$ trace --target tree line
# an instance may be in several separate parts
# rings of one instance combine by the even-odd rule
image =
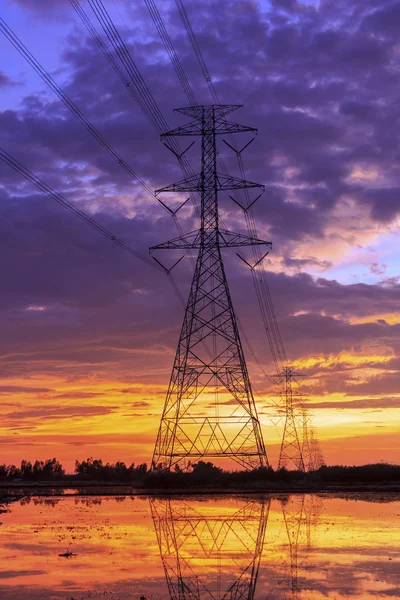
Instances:
[[[124,462],[118,461],[115,463],[103,463],[102,459],[97,459],[89,458],[80,462],[76,459],[74,475],[75,479],[85,480],[126,482],[141,481],[147,472],[147,465],[144,463],[137,465],[133,463],[128,467]],[[0,480],[12,480],[35,481],[52,480],[72,477],[66,473],[62,465],[55,457],[44,461],[37,460],[33,463],[30,461],[22,460],[20,466],[0,464]]]
[[[44,461],[22,461],[20,466],[0,464],[0,481],[67,481],[126,483],[152,489],[167,489],[171,488],[193,490],[201,487],[271,489],[283,486],[323,488],[329,486],[385,485],[389,484],[400,485],[400,466],[382,463],[359,466],[323,466],[312,472],[305,473],[283,469],[262,468],[251,471],[226,471],[210,462],[200,460],[196,463],[189,465],[189,469],[183,472],[177,464],[171,471],[162,470],[149,471],[145,463],[127,465],[121,461],[111,463],[91,458],[81,461],[76,460],[74,475],[66,474],[62,464],[55,458]]]
[[[136,481],[142,481],[147,472],[147,465],[143,463],[136,466],[133,462],[129,467],[123,462],[119,461],[113,464],[105,463],[100,459],[89,458],[80,462],[76,459],[75,464],[75,473],[78,479],[106,481],[121,481],[125,482]]]
[[[65,475],[65,471],[60,462],[55,458],[54,458],[43,461],[36,460],[33,464],[32,461],[22,460],[20,466],[1,464],[0,467],[0,479],[12,479],[35,480],[41,480],[46,479],[59,478]]]

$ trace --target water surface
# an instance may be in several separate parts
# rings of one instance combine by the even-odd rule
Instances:
[[[389,496],[360,495],[357,500],[313,495],[294,495],[273,497],[213,497],[170,499],[135,497],[89,497],[31,498],[10,505],[10,512],[0,515],[0,595],[3,600],[105,600],[245,600],[272,599],[323,600],[400,598],[400,501]]]

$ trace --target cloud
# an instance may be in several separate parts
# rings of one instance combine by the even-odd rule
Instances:
[[[67,392],[60,394],[58,394],[52,398],[56,399],[60,399],[64,400],[71,399],[81,399],[96,398],[101,397],[105,395],[104,393],[96,392],[73,391],[71,392]]]
[[[266,183],[265,195],[253,206],[260,236],[273,241],[273,251],[265,262],[278,320],[290,360],[337,355],[344,351],[362,354],[371,345],[381,345],[383,355],[399,354],[400,325],[380,317],[398,313],[399,284],[388,248],[396,242],[396,220],[400,214],[397,116],[398,108],[398,4],[388,0],[320,2],[318,7],[293,0],[276,0],[262,7],[251,0],[191,4],[188,10],[221,102],[241,101],[246,105],[234,120],[259,127],[259,135],[243,155],[248,179]],[[4,285],[0,299],[2,394],[48,394],[62,406],[49,406],[48,419],[107,415],[111,409],[99,406],[103,392],[91,391],[88,382],[101,381],[118,394],[139,394],[130,407],[141,409],[163,402],[183,315],[183,308],[164,277],[110,243],[0,163],[0,271]],[[13,85],[0,113],[0,145],[81,208],[147,256],[149,246],[176,236],[172,218],[132,180],[65,107],[36,79],[24,75],[24,86]],[[183,178],[175,159],[159,141],[159,132],[134,102],[66,1],[18,0],[21,27],[36,14],[35,27],[27,43],[88,118],[152,189]],[[131,31],[112,13],[166,120],[165,127],[174,127],[186,121],[171,111],[187,102],[145,8],[129,2],[125,12]],[[273,368],[249,273],[235,258],[225,254],[225,259],[235,307],[254,349],[269,373]],[[319,388],[324,395],[338,389],[349,395],[395,394],[399,365],[392,364],[393,373],[370,373],[360,381],[353,371],[367,366],[330,368]],[[174,3],[163,3],[161,10],[199,102],[209,102],[208,90],[185,35]],[[224,222],[234,230],[246,231],[243,213],[222,193],[219,201]],[[186,259],[173,272],[186,299],[194,266]],[[0,74],[1,88],[21,79],[22,68],[10,61]],[[199,225],[190,203],[178,214],[185,232]],[[60,42],[51,57],[42,52],[42,40],[48,39],[50,30]],[[220,155],[233,173],[239,173],[233,154],[221,144]],[[45,421],[44,412],[37,406],[27,406],[24,418]],[[148,402],[140,397],[142,383],[153,385],[155,399]],[[195,171],[199,170],[199,142],[187,155]],[[245,345],[252,374],[263,387],[266,384]],[[69,407],[64,404],[75,399],[92,399],[92,407]],[[59,380],[80,383],[82,391],[65,391]],[[369,257],[361,277],[359,255],[363,252]],[[349,285],[349,272],[354,273],[364,281]],[[387,257],[374,248],[383,239]],[[26,310],[33,306],[47,307],[43,311]],[[29,385],[32,377],[46,383]],[[7,416],[16,420],[17,410]]]
[[[56,3],[51,0],[13,0],[14,3],[18,5],[22,8],[28,10],[34,14],[45,17],[52,16],[59,16],[67,14],[71,11],[63,10],[68,7],[70,10],[70,5],[69,0],[57,0]]]
[[[116,406],[109,406],[105,407],[99,406],[66,406],[50,405],[46,404],[46,406],[40,406],[32,407],[22,410],[9,413],[5,413],[4,418],[6,423],[12,421],[18,421],[22,424],[25,419],[32,418],[41,420],[66,419],[99,416],[107,415],[111,413],[115,410]]]
[[[4,73],[4,72],[0,70],[0,88],[13,87],[21,85],[21,84],[15,81]]]
[[[34,387],[14,386],[8,385],[0,385],[0,394],[8,395],[19,394],[35,394],[48,393],[54,391],[50,388]]]
[[[26,569],[24,570],[22,569],[17,571],[9,570],[2,570],[0,573],[0,579],[9,579],[30,576],[38,576],[45,575],[47,571],[39,570],[30,570]],[[12,547],[15,548],[14,544]],[[26,549],[26,546],[23,548]]]
[[[334,401],[314,402],[309,404],[309,408],[314,409],[314,408],[323,409],[338,409],[342,410],[355,409],[366,409],[375,408],[384,409],[393,408],[397,409],[400,408],[400,398],[396,397],[394,398],[381,397],[377,398],[366,398],[354,400],[350,400],[346,399],[340,402],[338,401]]]

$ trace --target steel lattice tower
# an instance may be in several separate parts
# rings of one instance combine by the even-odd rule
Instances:
[[[217,169],[217,135],[257,131],[252,128],[227,121],[225,117],[240,105],[208,105],[179,109],[175,111],[193,118],[190,123],[166,133],[161,136],[202,136],[201,173],[156,191],[156,195],[165,192],[199,192],[201,197],[201,218],[200,229],[149,249],[199,249],[197,261],[155,447],[152,465],[153,469],[168,469],[178,464],[185,469],[189,462],[205,458],[221,458],[228,457],[246,469],[269,466],[231,298],[220,248],[260,245],[269,251],[271,243],[222,229],[219,223],[218,192],[225,190],[235,190],[247,188],[263,188],[262,185],[219,173]]]
[[[298,429],[297,415],[298,409],[296,395],[293,388],[293,384],[299,376],[292,367],[288,366],[283,369],[282,375],[285,388],[284,392],[285,402],[285,423],[278,465],[278,469],[291,466],[300,471],[305,471],[305,467],[303,455],[303,450],[301,440]]]

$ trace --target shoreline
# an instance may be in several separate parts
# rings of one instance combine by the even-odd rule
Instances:
[[[400,496],[400,485],[396,484],[368,485],[363,484],[319,486],[252,486],[232,487],[204,486],[195,489],[181,488],[151,488],[129,484],[94,482],[79,483],[49,482],[39,483],[18,483],[10,484],[0,483],[0,505],[27,497],[59,497],[106,496],[157,497],[239,496],[254,495],[263,496],[311,494],[326,495],[344,494],[349,495],[365,494],[376,495],[380,494]]]

